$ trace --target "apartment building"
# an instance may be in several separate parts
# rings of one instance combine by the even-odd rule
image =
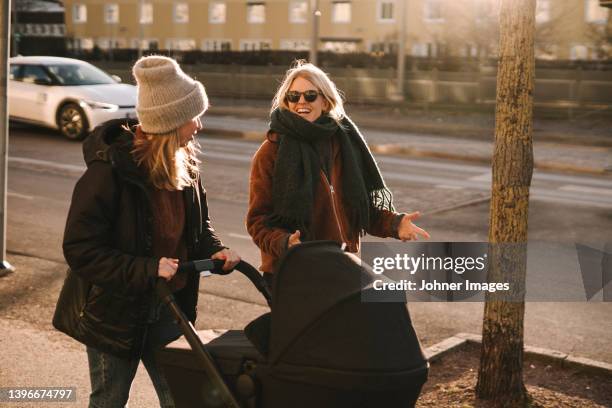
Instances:
[[[313,0],[66,0],[66,29],[70,47],[77,49],[137,48],[140,44],[144,50],[201,50],[205,51],[228,50],[309,50],[311,40]],[[320,12],[319,49],[340,52],[391,52],[397,49],[400,19],[398,14],[403,7],[405,15],[407,54],[418,56],[440,56],[445,55],[478,57],[494,55],[497,44],[498,0],[317,0]],[[599,0],[537,0],[537,52],[540,57],[555,59],[590,59],[601,58],[609,48],[610,18],[608,9],[600,6]]]
[[[60,54],[64,53],[66,44],[65,37],[66,28],[64,22],[65,18],[64,13],[64,8],[60,2],[55,0],[28,0],[14,2],[11,12],[11,50],[12,55],[23,54],[28,55],[45,53],[46,54]]]

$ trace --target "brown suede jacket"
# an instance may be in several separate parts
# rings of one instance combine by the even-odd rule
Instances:
[[[262,264],[259,268],[264,272],[273,273],[279,259],[287,249],[288,238],[294,231],[278,228],[271,228],[266,225],[266,220],[273,210],[272,191],[274,168],[278,147],[278,135],[269,130],[267,141],[265,140],[253,157],[250,179],[249,207],[246,222],[247,229],[253,240],[261,251]],[[359,249],[360,240],[359,231],[349,223],[342,188],[342,165],[339,144],[333,138],[332,145],[333,164],[329,181],[324,172],[320,169],[320,179],[315,192],[315,200],[312,217],[314,240],[332,240],[345,245],[348,251],[356,253]],[[397,230],[403,214],[383,210],[371,209],[371,223],[366,233],[383,238],[390,237],[397,238]]]

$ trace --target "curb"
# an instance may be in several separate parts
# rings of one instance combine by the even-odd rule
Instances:
[[[491,157],[448,152],[418,149],[395,144],[369,144],[370,148],[373,152],[385,155],[397,155],[409,157],[426,158],[434,158],[452,160],[457,160],[490,165],[491,161]],[[549,170],[563,172],[588,174],[593,175],[602,175],[607,174],[610,170],[603,168],[584,167],[571,164],[547,161],[535,161],[534,168],[541,170]],[[262,142],[266,137],[266,132],[250,131],[231,130],[219,128],[211,128],[207,127],[204,134],[212,135],[231,138]]]
[[[559,365],[565,368],[571,368],[593,374],[607,376],[612,376],[612,364],[604,362],[581,357],[574,356],[558,351],[539,347],[525,346],[524,351],[525,355],[540,361]],[[457,351],[471,344],[482,344],[482,336],[469,333],[457,333],[457,334],[425,349],[425,354],[428,360],[432,362],[439,360],[446,355],[452,352]]]
[[[434,210],[430,212],[423,211],[422,213],[428,216],[441,213],[445,213],[445,212],[458,209],[472,206],[491,201],[490,193],[488,196],[462,202],[458,204],[445,206]]]
[[[451,121],[445,122],[427,121],[427,122],[411,121],[409,125],[401,125],[395,122],[393,117],[384,120],[374,117],[370,114],[363,115],[358,112],[352,112],[351,116],[355,123],[359,123],[361,128],[366,128],[381,131],[421,133],[434,135],[447,136],[451,133],[454,138],[468,140],[490,140],[494,133],[494,122],[488,126],[465,124],[458,124]],[[232,116],[248,118],[256,118],[269,117],[269,104],[245,107],[245,104],[252,104],[252,100],[243,100],[241,104],[236,105],[235,100],[232,104],[213,105],[209,111],[212,116]],[[534,129],[534,136],[539,140],[569,144],[582,144],[577,142],[567,142],[570,133],[558,133],[550,130]],[[612,147],[612,140],[606,139],[602,140],[604,136],[597,136],[593,146]],[[433,113],[437,111],[443,114],[449,113],[448,108],[440,107],[429,110]],[[422,103],[415,103],[408,111],[415,109],[420,112],[423,107]],[[476,112],[467,108],[466,113],[473,113],[482,114],[484,111]],[[393,112],[401,112],[402,108],[394,106]],[[537,118],[533,120],[551,120],[545,117]],[[371,108],[358,103],[356,107]]]

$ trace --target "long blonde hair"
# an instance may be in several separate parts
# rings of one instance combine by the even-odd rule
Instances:
[[[145,168],[148,174],[150,183],[158,189],[171,190],[181,190],[196,183],[199,175],[199,161],[197,156],[200,151],[196,141],[189,141],[186,146],[181,146],[178,129],[164,134],[146,134],[138,127],[135,134],[132,155],[137,164]]]
[[[346,115],[344,110],[342,98],[338,90],[326,73],[314,65],[303,60],[297,60],[292,68],[287,71],[285,76],[272,101],[271,112],[279,108],[290,110],[285,96],[294,80],[299,77],[306,79],[318,88],[329,105],[329,111],[325,112],[335,120],[339,122]]]

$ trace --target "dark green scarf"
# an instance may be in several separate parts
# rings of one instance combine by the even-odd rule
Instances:
[[[319,174],[322,164],[315,147],[317,143],[325,142],[334,136],[338,138],[342,163],[342,179],[344,202],[350,207],[344,210],[349,214],[352,232],[356,230],[363,235],[370,224],[370,210],[373,208],[393,210],[392,195],[386,186],[376,162],[359,130],[348,117],[343,118],[340,125],[333,119],[325,114],[314,122],[309,122],[298,115],[287,110],[276,109],[271,115],[270,129],[281,136],[274,170],[272,196],[274,210],[268,219],[268,226],[285,228],[292,232],[299,228],[303,240],[311,240],[311,219],[314,201],[314,192],[319,179]]]

